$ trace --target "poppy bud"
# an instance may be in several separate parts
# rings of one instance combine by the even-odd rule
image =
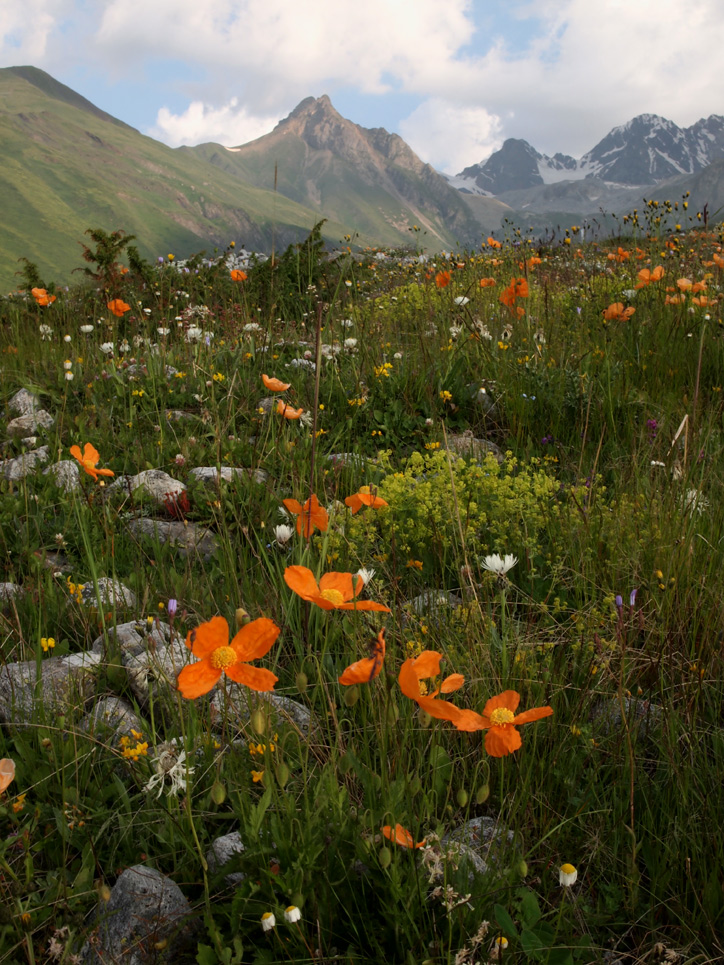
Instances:
[[[256,709],[251,715],[251,724],[253,731],[259,735],[265,734],[267,727],[267,715],[260,709]]]
[[[432,717],[420,708],[418,716],[419,716],[420,727],[424,728],[429,727],[432,721]]]
[[[290,771],[289,766],[282,762],[278,766],[276,770],[276,775],[277,781],[280,787],[284,788],[290,777]]]
[[[518,863],[516,870],[522,879],[528,876],[528,867],[527,862],[522,858]]]
[[[469,795],[468,791],[464,788],[460,788],[457,793],[456,797],[458,805],[461,807],[465,807],[468,803],[469,799]]]
[[[227,792],[224,784],[218,780],[212,785],[211,792],[211,799],[217,806],[223,804],[226,798]]]
[[[388,726],[393,727],[397,722],[399,718],[399,709],[396,703],[389,702],[387,710],[387,720]]]
[[[344,700],[347,707],[353,707],[357,702],[360,695],[358,686],[352,686],[345,689],[344,696]]]
[[[242,607],[238,607],[235,612],[235,618],[236,622],[237,630],[241,630],[243,626],[250,622],[250,614]]]
[[[389,867],[391,863],[392,859],[392,854],[390,848],[384,847],[378,852],[378,858],[380,866],[383,870]]]
[[[308,679],[307,674],[301,671],[296,675],[295,681],[298,693],[303,694],[306,692],[308,684]]]
[[[482,804],[488,799],[490,791],[489,785],[487,783],[478,787],[476,794],[476,804]]]
[[[351,770],[352,766],[352,760],[350,756],[346,753],[339,759],[337,767],[341,775],[346,775]]]
[[[409,783],[408,786],[408,792],[410,796],[416,796],[422,789],[422,783],[419,776],[415,775]]]

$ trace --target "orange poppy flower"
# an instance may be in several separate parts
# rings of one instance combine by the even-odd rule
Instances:
[[[273,377],[269,377],[265,374],[262,374],[262,380],[264,385],[268,390],[278,392],[285,391],[290,388],[291,383],[284,383],[280,380]]]
[[[120,298],[116,298],[107,303],[108,308],[115,316],[120,317],[127,312],[131,310],[131,307]]]
[[[277,407],[277,412],[286,419],[291,420],[298,420],[304,412],[303,408],[296,409],[280,400],[278,400]]]
[[[665,298],[665,305],[674,304],[680,304],[684,300],[682,295],[676,295],[672,296],[667,294]]]
[[[316,528],[325,533],[328,526],[328,515],[326,509],[319,504],[316,494],[312,494],[303,506],[295,499],[283,499],[283,504],[289,512],[298,517],[296,524],[297,534],[303,534],[307,540]]]
[[[437,651],[425,650],[416,658],[409,658],[403,663],[398,676],[398,682],[404,695],[413,700],[427,713],[432,717],[455,722],[463,712],[457,707],[449,702],[437,698],[437,693],[450,693],[460,688],[464,682],[464,676],[460,674],[453,674],[444,679],[438,689],[428,695],[421,692],[421,683],[424,679],[438,676],[440,672],[440,662],[442,655]]]
[[[490,756],[499,757],[506,756],[522,747],[522,740],[516,728],[521,725],[538,720],[553,714],[553,709],[549,706],[532,709],[516,716],[515,713],[521,697],[516,691],[509,690],[487,700],[482,716],[470,710],[461,712],[458,720],[453,722],[459,730],[470,731],[488,728],[485,740],[485,750]]]
[[[415,843],[412,833],[397,822],[394,829],[390,826],[383,826],[381,829],[382,833],[386,838],[403,847],[414,849],[419,849],[425,845],[425,839],[419,843]]]
[[[493,287],[496,283],[495,279],[491,277],[480,278],[479,287],[483,288],[488,287]]]
[[[448,286],[451,280],[452,276],[451,271],[439,271],[435,276],[435,281],[437,288],[444,288]]]
[[[496,240],[491,236],[487,238],[487,245],[492,248],[500,249],[502,247],[502,243]]]
[[[724,258],[715,253],[712,257],[713,262],[720,268],[724,268]]]
[[[630,252],[628,252],[619,246],[616,253],[609,253],[607,257],[608,259],[621,263],[628,260],[630,257]]]
[[[515,302],[518,297],[526,297],[530,294],[527,281],[523,276],[512,280],[510,284],[501,294],[499,299],[502,304],[512,308]]]
[[[284,574],[285,581],[290,588],[303,599],[316,605],[325,610],[339,609],[390,612],[388,606],[372,601],[354,599],[364,586],[364,581],[360,575],[355,582],[352,573],[330,572],[322,575],[318,584],[313,574],[307,567],[295,565],[286,568]]]
[[[49,295],[45,288],[32,288],[31,293],[35,299],[37,304],[41,306],[47,306],[56,300],[56,295]]]
[[[345,686],[362,683],[369,683],[380,674],[386,651],[385,630],[384,627],[378,635],[377,639],[372,645],[372,656],[359,660],[347,667],[337,680]]]
[[[639,281],[634,288],[639,289],[648,286],[651,282],[660,280],[663,276],[665,272],[663,266],[659,265],[652,270],[645,268],[639,271],[638,274]]]
[[[388,506],[386,501],[372,493],[370,486],[361,486],[357,493],[351,495],[345,498],[344,502],[350,508],[353,515],[357,513],[364,506],[370,507],[375,509]]]
[[[622,321],[626,321],[631,318],[635,311],[635,308],[631,307],[624,308],[623,303],[617,302],[612,304],[602,312],[605,321],[609,321],[613,320]]]
[[[690,279],[686,278],[679,278],[677,281],[677,285],[680,291],[684,292],[692,288],[693,283]]]
[[[235,282],[239,282],[247,280],[247,275],[244,271],[237,269],[233,269],[230,273],[231,280]]]
[[[278,678],[270,670],[250,666],[248,661],[257,659],[265,655],[278,638],[281,629],[269,618],[259,618],[243,626],[229,643],[229,629],[227,621],[218,616],[190,631],[186,639],[186,645],[200,661],[183,667],[177,678],[177,687],[184,698],[193,699],[207,693],[212,689],[224,673],[232,680],[259,692],[271,691]]]
[[[716,299],[711,299],[704,295],[692,297],[691,302],[695,305],[699,307],[705,307],[710,306],[716,304]]]
[[[70,454],[76,459],[87,474],[91,476],[97,481],[99,475],[111,477],[115,475],[113,471],[109,469],[96,469],[96,466],[99,461],[100,457],[98,452],[92,444],[86,443],[82,454],[79,445],[73,445],[70,449]]]
[[[10,784],[15,779],[15,762],[8,758],[3,758],[0,762],[0,793],[4,792]]]

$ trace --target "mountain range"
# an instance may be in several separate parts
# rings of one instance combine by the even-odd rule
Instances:
[[[305,238],[316,222],[326,218],[323,235],[332,247],[351,235],[354,246],[422,246],[429,251],[479,246],[482,237],[500,231],[501,221],[534,227],[543,234],[554,224],[562,228],[589,215],[605,226],[602,210],[626,212],[641,203],[642,195],[661,199],[690,191],[693,211],[707,203],[712,214],[724,203],[724,117],[714,115],[684,129],[657,115],[643,114],[611,132],[579,160],[563,154],[543,155],[522,139],[509,139],[491,157],[453,177],[441,174],[422,161],[400,137],[381,128],[366,129],[340,116],[327,96],[306,98],[267,135],[233,148],[211,143],[173,149],[139,132],[35,67],[0,68],[0,291],[13,288],[22,256],[37,264],[45,280],[70,281],[72,270],[82,265],[81,246],[87,228],[135,233],[140,254],[149,259],[171,252],[179,259],[202,250],[224,249],[232,239],[238,248],[269,252]]]

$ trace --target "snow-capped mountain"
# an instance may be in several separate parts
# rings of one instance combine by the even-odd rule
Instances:
[[[566,180],[594,177],[609,183],[627,186],[649,186],[679,175],[697,173],[715,161],[724,159],[724,116],[714,115],[700,120],[690,127],[681,128],[671,121],[654,114],[643,114],[614,129],[579,160],[559,153],[551,157],[538,153],[528,142],[518,139],[509,139],[485,161],[467,168],[449,182],[458,189],[470,193],[498,195],[508,191],[525,189]]]

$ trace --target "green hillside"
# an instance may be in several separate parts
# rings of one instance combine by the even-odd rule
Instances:
[[[82,264],[80,241],[86,228],[121,229],[137,235],[140,253],[150,259],[172,251],[178,258],[216,246],[224,247],[232,240],[251,249],[270,250],[274,241],[279,247],[306,236],[319,215],[274,192],[251,186],[186,151],[171,149],[99,110],[79,95],[36,68],[0,68],[0,291],[13,289],[19,258],[25,257],[37,263],[44,277],[61,282],[68,281],[74,268]],[[327,226],[328,236],[336,241],[350,229],[331,220]]]

